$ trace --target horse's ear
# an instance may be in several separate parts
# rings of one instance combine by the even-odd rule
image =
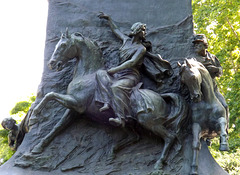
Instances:
[[[97,46],[99,46],[97,42],[96,41],[92,42]]]
[[[180,67],[182,66],[180,62],[178,61],[177,65]]]
[[[66,38],[70,38],[69,31],[68,33],[68,28],[66,28]]]
[[[191,68],[192,68],[192,66],[187,59],[185,60],[188,67]]]
[[[61,39],[65,37],[63,32],[62,34],[61,32]]]

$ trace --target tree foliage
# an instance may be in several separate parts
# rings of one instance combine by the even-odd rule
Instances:
[[[214,142],[212,149],[213,156],[217,159],[218,163],[222,165],[230,174],[240,174],[240,164],[233,164],[239,161],[240,153],[239,149],[240,143],[240,97],[240,32],[240,0],[193,0],[192,3],[193,10],[194,28],[195,33],[201,33],[206,35],[208,39],[209,46],[208,50],[212,53],[216,55],[219,59],[223,68],[223,76],[218,79],[218,86],[221,92],[224,96],[229,106],[230,112],[230,131],[229,133],[230,137],[229,142],[231,151],[229,154],[223,153],[218,154],[216,151],[218,144]],[[235,169],[231,169],[230,165],[231,166],[235,166]],[[229,159],[228,158],[232,160],[230,162],[225,160]],[[225,162],[226,164],[222,163]]]
[[[9,146],[8,145],[8,135],[9,131],[3,129],[1,125],[0,127],[0,165],[6,162],[15,152],[16,151],[11,150]],[[32,95],[33,96],[29,97],[27,101],[25,101],[17,102],[13,109],[10,112],[13,118],[17,120],[18,123],[17,117],[18,118],[20,118],[20,122],[23,119],[22,116],[25,116],[31,105],[34,101],[35,101],[36,97]]]
[[[230,127],[234,128],[235,133],[239,131],[240,125],[240,109],[239,111],[240,103],[240,50],[240,0],[193,0],[193,12],[195,32],[204,34],[208,37],[209,46],[208,50],[212,53],[216,55],[219,59],[224,70],[223,76],[218,79],[218,83],[221,93],[224,94],[230,109]]]
[[[11,115],[16,114],[18,114],[16,113],[23,111],[21,112],[27,113],[27,112],[31,106],[31,104],[35,101],[36,97],[35,96],[31,96],[27,101],[21,101],[15,104],[15,105],[11,111],[10,110]]]
[[[9,132],[5,130],[1,127],[0,128],[0,146],[1,144],[0,149],[0,165],[1,165],[9,159],[13,155],[15,151],[12,151],[8,145],[8,134]]]

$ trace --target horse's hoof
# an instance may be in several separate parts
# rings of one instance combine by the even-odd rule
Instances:
[[[194,172],[190,173],[190,175],[198,175],[198,173],[197,172]]]
[[[198,175],[198,167],[194,165],[192,166],[191,167],[191,171],[190,175]]]
[[[116,157],[117,156],[113,153],[109,155],[107,159],[109,161],[113,161]]]
[[[226,144],[220,144],[219,150],[222,151],[229,151],[229,146],[226,142]]]
[[[113,147],[109,153],[108,152],[108,156],[107,160],[111,161],[115,159],[116,157],[116,155]]]
[[[155,170],[159,171],[163,169],[163,162],[158,160],[155,165],[154,167],[154,171]]]
[[[31,153],[35,154],[39,154],[43,152],[43,150],[42,146],[36,145],[31,152]]]
[[[192,175],[198,175],[198,172],[195,170],[191,170],[193,171],[189,174]]]
[[[164,171],[163,173],[163,170],[155,170],[155,171],[150,173],[149,175],[163,175]]]

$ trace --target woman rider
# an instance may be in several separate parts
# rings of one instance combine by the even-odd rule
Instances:
[[[145,55],[153,59],[157,59],[157,62],[162,62],[165,66],[167,63],[167,69],[162,68],[168,71],[169,74],[171,74],[171,67],[169,63],[161,58],[160,55],[155,55],[147,51],[147,48],[152,45],[150,43],[145,41],[146,31],[146,24],[139,22],[132,25],[131,30],[132,31],[129,36],[122,33],[114,23],[111,18],[111,17],[101,12],[98,16],[101,19],[106,19],[108,22],[112,31],[118,38],[122,40],[123,43],[119,50],[120,56],[120,63],[118,66],[111,68],[107,71],[109,75],[117,74],[115,77],[118,79],[114,79],[112,86],[111,84],[112,97],[108,97],[111,99],[111,104],[104,102],[104,106],[99,111],[103,111],[109,108],[110,104],[114,111],[117,118],[110,118],[109,121],[111,124],[119,126],[119,125],[124,126],[125,124],[126,117],[130,116],[131,111],[129,104],[129,98],[131,94],[132,88],[136,86],[140,82],[140,78],[141,80],[139,69],[143,63]]]

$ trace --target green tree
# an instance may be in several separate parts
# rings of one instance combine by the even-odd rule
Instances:
[[[8,145],[8,135],[9,131],[3,129],[1,125],[0,127],[0,165],[6,162],[15,152],[16,151],[11,150],[9,146]],[[32,95],[33,96],[29,97],[26,101],[17,102],[16,104],[10,112],[11,116],[12,117],[16,119],[16,118],[20,119],[19,118],[21,119],[16,121],[19,122],[21,122],[22,118],[23,120],[22,116],[25,116],[31,105],[34,101],[35,101],[36,97]]]
[[[193,7],[194,29],[196,33],[202,33],[206,35],[208,39],[209,45],[209,51],[217,56],[222,64],[224,70],[224,74],[218,81],[219,87],[221,91],[224,95],[229,105],[231,116],[230,121],[230,125],[232,128],[235,124],[235,130],[238,130],[240,127],[240,122],[239,118],[240,114],[239,106],[240,98],[240,81],[238,81],[240,77],[240,38],[239,40],[240,32],[240,0],[193,0]]]
[[[240,174],[240,164],[236,165],[235,163],[240,161],[239,159],[240,155],[240,151],[238,148],[240,145],[240,109],[239,111],[240,103],[240,37],[240,0],[193,0],[192,3],[193,10],[194,28],[195,33],[202,33],[206,35],[208,39],[209,46],[208,50],[212,53],[216,55],[219,59],[224,70],[222,77],[218,79],[218,86],[221,92],[224,96],[229,106],[230,112],[230,129],[229,134],[230,138],[229,141],[231,150],[229,154],[225,153],[220,153],[219,155],[216,151],[218,145],[215,139],[212,149],[211,150],[213,155],[222,166],[231,174]],[[224,159],[226,160],[227,158],[231,158],[230,164],[223,165]],[[236,168],[231,170],[230,166]]]
[[[8,143],[8,131],[4,130],[0,125],[0,165],[1,165],[9,159],[13,155],[15,151],[13,151],[9,148]]]
[[[35,96],[31,96],[27,101],[21,101],[15,104],[15,105],[11,111],[10,112],[11,115],[16,114],[19,112],[22,112],[27,113],[27,112],[31,106],[31,104],[35,101],[36,97]]]

